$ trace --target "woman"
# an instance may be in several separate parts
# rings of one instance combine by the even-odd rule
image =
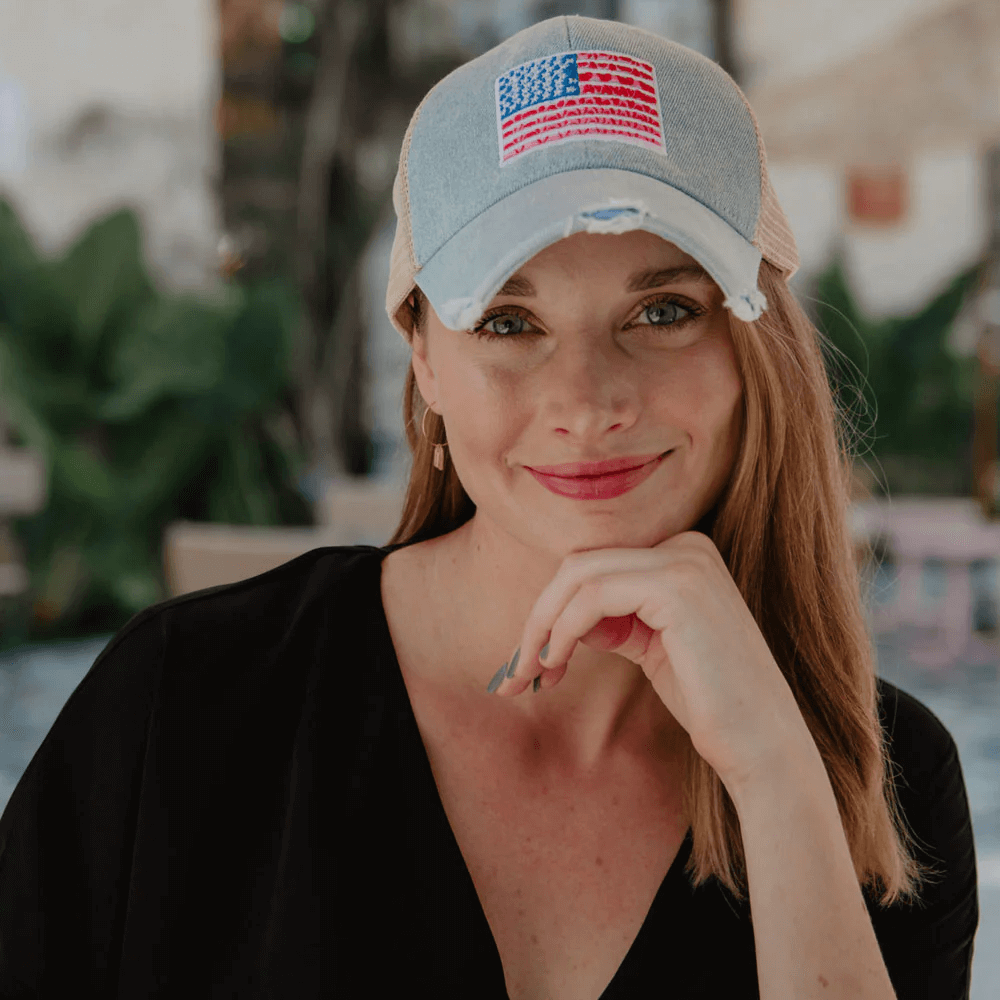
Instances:
[[[967,806],[952,816],[964,835],[962,870],[944,877],[965,894],[950,967],[927,925],[910,927],[904,958],[887,930],[880,939],[864,906],[862,890],[881,879],[881,904],[916,896],[928,871],[895,821],[896,796],[884,776],[872,652],[862,613],[846,515],[851,462],[839,447],[818,339],[785,283],[797,265],[794,242],[770,185],[753,115],[731,80],[708,60],[635,29],[571,17],[537,25],[456,72],[428,95],[407,132],[396,186],[397,234],[386,306],[414,353],[405,406],[416,460],[396,549],[382,563],[382,596],[406,688],[448,817],[491,927],[511,997],[597,997],[612,983],[690,829],[694,837],[688,868],[698,885],[712,875],[739,897],[747,877],[760,995],[908,995],[964,996],[975,923],[975,881]],[[712,995],[742,995],[754,985],[750,961]],[[937,727],[914,702],[911,740]]]
[[[876,679],[847,521],[850,460],[841,442],[817,336],[786,284],[797,263],[794,242],[770,185],[754,118],[735,84],[713,63],[682,47],[620,24],[570,17],[539,23],[451,74],[426,97],[406,132],[394,196],[399,217],[387,298],[389,314],[413,350],[404,406],[414,465],[401,523],[390,545],[319,549],[254,579],[166,601],[138,615],[112,640],[53,726],[0,821],[0,995],[42,996],[68,989],[106,996],[399,996],[429,989],[437,996],[534,998],[968,996],[977,907],[972,827],[954,740],[919,701]]]

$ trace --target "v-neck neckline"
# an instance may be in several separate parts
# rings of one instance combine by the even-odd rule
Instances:
[[[434,821],[446,834],[448,855],[442,860],[442,865],[461,872],[463,896],[476,901],[475,921],[489,940],[492,959],[505,992],[503,967],[498,947],[480,898],[444,806],[401,670],[382,601],[381,588],[382,561],[389,553],[410,543],[380,547],[371,579],[375,588],[374,603],[377,609],[376,626],[380,632],[379,644],[392,655],[387,665],[393,700],[403,711],[393,715],[403,723],[406,731],[400,734],[402,747],[413,747],[416,759],[410,756],[409,765],[418,772],[423,784],[411,790],[418,796],[426,786],[432,789]],[[600,1000],[624,1000],[624,994],[619,998],[620,986],[635,978],[632,968],[648,948],[648,941],[671,892],[676,892],[685,877],[684,870],[694,844],[690,826],[673,860],[658,888],[636,936],[611,979],[600,994]]]

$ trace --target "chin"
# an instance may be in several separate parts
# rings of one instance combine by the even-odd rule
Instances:
[[[561,531],[548,533],[545,539],[547,549],[560,552],[565,555],[572,552],[610,548],[651,548],[686,529],[680,527],[652,530],[648,527],[637,526],[633,520],[631,524],[614,524],[610,523],[585,525],[577,529],[565,528]]]

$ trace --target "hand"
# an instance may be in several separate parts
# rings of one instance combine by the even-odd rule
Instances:
[[[544,689],[560,683],[578,641],[595,650],[615,652],[640,666],[665,706],[690,735],[695,750],[714,768],[727,787],[747,781],[779,759],[815,746],[792,692],[717,548],[706,534],[689,530],[648,549],[608,548],[570,554],[535,603],[525,625],[514,675],[502,682],[497,693],[515,695],[524,691],[537,675]],[[550,645],[544,662],[537,657],[544,644]]]

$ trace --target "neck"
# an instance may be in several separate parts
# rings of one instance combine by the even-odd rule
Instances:
[[[520,643],[524,625],[537,599],[559,569],[560,559],[536,550],[513,553],[511,543],[478,525],[475,517],[461,527],[431,543],[428,587],[445,600],[444,628],[456,630],[440,637],[449,647],[450,675],[439,678],[470,704],[491,715],[491,725],[502,725],[514,755],[522,755],[527,762],[585,775],[622,756],[674,754],[685,734],[658,698],[639,666],[620,656],[578,644],[570,659],[566,673],[557,687],[508,697],[486,693],[487,681]]]

